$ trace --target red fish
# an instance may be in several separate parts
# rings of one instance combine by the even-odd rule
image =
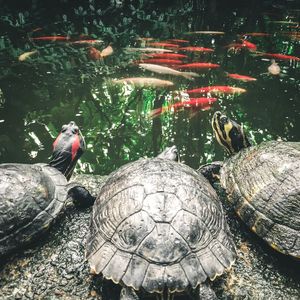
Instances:
[[[239,50],[243,48],[246,48],[251,51],[255,51],[257,50],[257,46],[254,44],[245,40],[243,40],[242,43],[232,43],[226,46],[225,47],[225,48],[229,48],[229,50]]]
[[[211,48],[198,47],[192,46],[188,46],[190,47],[183,47],[179,48],[179,50],[193,52],[212,52],[215,50]]]
[[[172,109],[177,110],[184,107],[189,108],[207,109],[208,108],[215,102],[217,101],[217,98],[210,98],[203,97],[199,98],[190,98],[189,100],[175,103],[167,106],[168,107],[162,107],[151,111],[149,117],[154,117],[158,116],[163,113]]]
[[[235,73],[236,74],[230,73],[228,73],[227,76],[233,79],[234,79],[246,82],[249,81],[255,81],[258,79],[249,76],[237,74]]]
[[[229,94],[242,93],[246,92],[246,90],[241,88],[229,86],[206,86],[208,87],[203,87],[190,90],[187,91],[188,94],[194,94],[211,93],[220,93]]]
[[[295,56],[288,55],[277,53],[259,53],[260,55],[274,58],[281,60],[291,60],[300,61],[300,58]]]
[[[180,39],[171,39],[168,41],[176,43],[189,43],[189,41],[188,40]]]
[[[187,55],[174,53],[151,53],[143,55],[148,57],[155,58],[170,59],[168,58],[174,59],[187,58]]]
[[[245,47],[251,51],[255,51],[257,50],[257,46],[255,44],[245,40],[242,41],[242,46]]]
[[[69,41],[70,39],[70,37],[68,36],[44,36],[40,37],[36,37],[30,39],[32,40],[36,40],[49,41]]]
[[[219,64],[207,63],[195,62],[193,63],[185,64],[178,66],[178,68],[183,69],[206,69],[219,68],[220,66]]]
[[[97,49],[93,47],[89,47],[88,52],[88,54],[91,59],[96,61],[97,60],[101,59],[102,55],[101,57],[101,52]]]
[[[242,36],[246,36],[261,37],[269,36],[272,34],[268,33],[256,32],[252,32],[250,33],[246,33],[242,34]]]
[[[159,42],[151,42],[146,45],[148,45],[154,47],[162,47],[175,48],[179,48],[179,46],[180,45],[171,43]]]
[[[135,61],[135,63],[145,63],[156,64],[173,65],[177,65],[182,64],[182,62],[181,60],[173,59],[162,59],[164,58],[159,59],[154,58],[150,58],[148,59],[143,59],[139,61]]]

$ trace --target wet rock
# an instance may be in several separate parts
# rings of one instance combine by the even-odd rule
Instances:
[[[0,274],[0,299],[8,300],[19,299],[64,299],[69,300],[92,299],[117,300],[120,289],[111,282],[106,281],[100,276],[93,276],[89,274],[89,268],[84,258],[84,246],[88,230],[91,208],[77,209],[73,207],[68,209],[47,234],[34,245],[26,250],[9,257],[5,262],[1,261]],[[212,283],[219,299],[285,299],[294,300],[299,299],[300,291],[300,262],[291,259],[275,252],[252,233],[236,216],[227,204],[226,200],[222,199],[230,226],[236,243],[238,257],[232,269]],[[81,175],[76,178],[88,187],[93,194],[97,194],[97,186],[101,184],[103,178],[99,176]],[[184,296],[177,299],[186,299]]]

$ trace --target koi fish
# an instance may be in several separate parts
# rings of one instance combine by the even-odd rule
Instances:
[[[150,41],[154,40],[154,38],[148,37],[137,37],[136,40],[145,41]]]
[[[96,61],[97,60],[101,59],[101,52],[97,49],[93,47],[89,47],[88,52],[88,54],[91,59]]]
[[[198,77],[200,76],[196,73],[190,72],[181,72],[168,67],[152,64],[148,64],[142,63],[138,65],[142,68],[156,73],[173,75],[177,76],[181,76],[191,80],[195,79],[192,77]]]
[[[249,76],[237,74],[229,73],[227,73],[227,76],[233,79],[234,79],[246,82],[249,81],[255,81],[258,79]]]
[[[110,46],[107,47],[101,51],[93,47],[89,47],[89,51],[88,53],[90,58],[94,60],[98,60],[108,56],[112,54],[113,52],[113,48]]]
[[[125,84],[123,83],[129,84],[140,87],[169,87],[174,85],[174,83],[170,81],[158,79],[157,78],[137,77],[133,77],[131,78],[127,78],[115,80],[113,80],[114,83],[121,84]]]
[[[189,43],[189,41],[188,40],[180,39],[169,39],[170,42],[179,43]]]
[[[229,86],[208,86],[206,87],[198,88],[190,90],[187,91],[188,94],[195,94],[210,93],[219,94],[217,93],[230,94],[238,94],[246,92],[246,90],[242,88],[235,87]]]
[[[100,52],[101,58],[103,58],[109,56],[113,53],[113,49],[110,45],[108,46]]]
[[[187,58],[188,56],[183,54],[171,53],[152,53],[148,54],[144,54],[145,56],[153,58],[168,59],[174,59]]]
[[[173,65],[177,65],[182,64],[182,62],[181,60],[173,59],[162,59],[151,58],[147,59],[143,59],[139,61],[136,61],[136,63],[143,63],[156,64]]]
[[[24,61],[31,56],[36,53],[37,53],[37,50],[33,50],[35,51],[26,52],[20,55],[18,58],[19,61]]]
[[[179,48],[179,50],[193,52],[212,52],[215,50],[211,48],[198,47],[192,46],[188,46],[190,47],[183,47]]]
[[[242,43],[242,47],[244,47],[250,50],[251,51],[255,51],[257,50],[257,46],[255,44],[245,40],[243,40]]]
[[[205,109],[209,108],[213,103],[217,101],[217,98],[208,98],[203,97],[199,98],[191,98],[188,100],[172,104],[165,107],[161,107],[153,110],[149,113],[149,117],[153,118],[158,116],[167,111],[173,110],[171,109],[177,110],[184,107],[188,108],[193,107],[191,108]]]
[[[50,41],[69,41],[70,39],[70,37],[68,36],[43,36],[41,37],[34,37],[29,39],[33,40]]]
[[[103,43],[103,40],[99,39],[92,39],[88,40],[77,40],[70,43],[74,44],[94,44]]]
[[[152,42],[148,43],[149,46],[158,47],[162,47],[175,48],[179,48],[179,46],[180,45],[171,43],[159,42]]]
[[[240,35],[244,37],[247,36],[260,37],[264,37],[272,35],[269,33],[253,32],[249,33],[244,33]]]
[[[219,64],[207,63],[194,62],[194,63],[185,64],[178,66],[178,68],[183,69],[206,69],[219,68],[220,66]]]
[[[267,21],[268,23],[283,24],[287,24],[292,25],[290,24],[295,25],[299,25],[299,22],[293,21],[276,21],[271,20]]]
[[[128,52],[155,52],[170,53],[174,51],[168,49],[158,48],[149,47],[141,48],[128,47],[123,49]]]
[[[191,32],[187,32],[187,34],[198,34],[213,35],[222,35],[226,33],[222,31],[193,31]]]
[[[295,56],[288,55],[277,53],[257,53],[263,56],[265,56],[278,59],[281,60],[291,60],[300,61],[300,58]]]

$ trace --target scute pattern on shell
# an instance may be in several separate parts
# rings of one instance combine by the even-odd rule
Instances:
[[[67,196],[66,185],[67,181],[63,174],[51,167],[45,164],[37,164],[33,165],[25,164],[0,164],[0,256],[8,253],[22,244],[30,241],[39,233],[47,229],[63,208],[65,200]]]
[[[255,232],[275,249],[280,252],[300,258],[300,142],[273,142],[265,142],[257,146],[245,149],[234,156],[227,161],[221,170],[221,184],[226,190],[233,205],[243,221]]]
[[[110,175],[101,190],[94,205],[91,218],[90,233],[87,240],[86,255],[92,268],[97,274],[102,273],[106,279],[110,279],[117,283],[122,283],[137,290],[143,289],[150,293],[155,292],[161,293],[166,286],[172,292],[183,291],[189,286],[194,288],[208,278],[213,279],[231,266],[235,258],[235,249],[224,217],[222,208],[217,195],[206,179],[187,166],[172,161],[155,158],[153,159],[141,159],[135,162],[125,165]]]

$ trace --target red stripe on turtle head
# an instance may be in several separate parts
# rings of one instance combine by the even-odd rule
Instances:
[[[55,151],[57,145],[61,137],[62,133],[59,133],[59,134],[53,143],[53,151]]]
[[[78,133],[75,137],[75,138],[72,144],[72,151],[71,149],[72,157],[72,161],[74,160],[77,155],[78,151],[79,150],[81,145],[79,135],[78,137]]]

